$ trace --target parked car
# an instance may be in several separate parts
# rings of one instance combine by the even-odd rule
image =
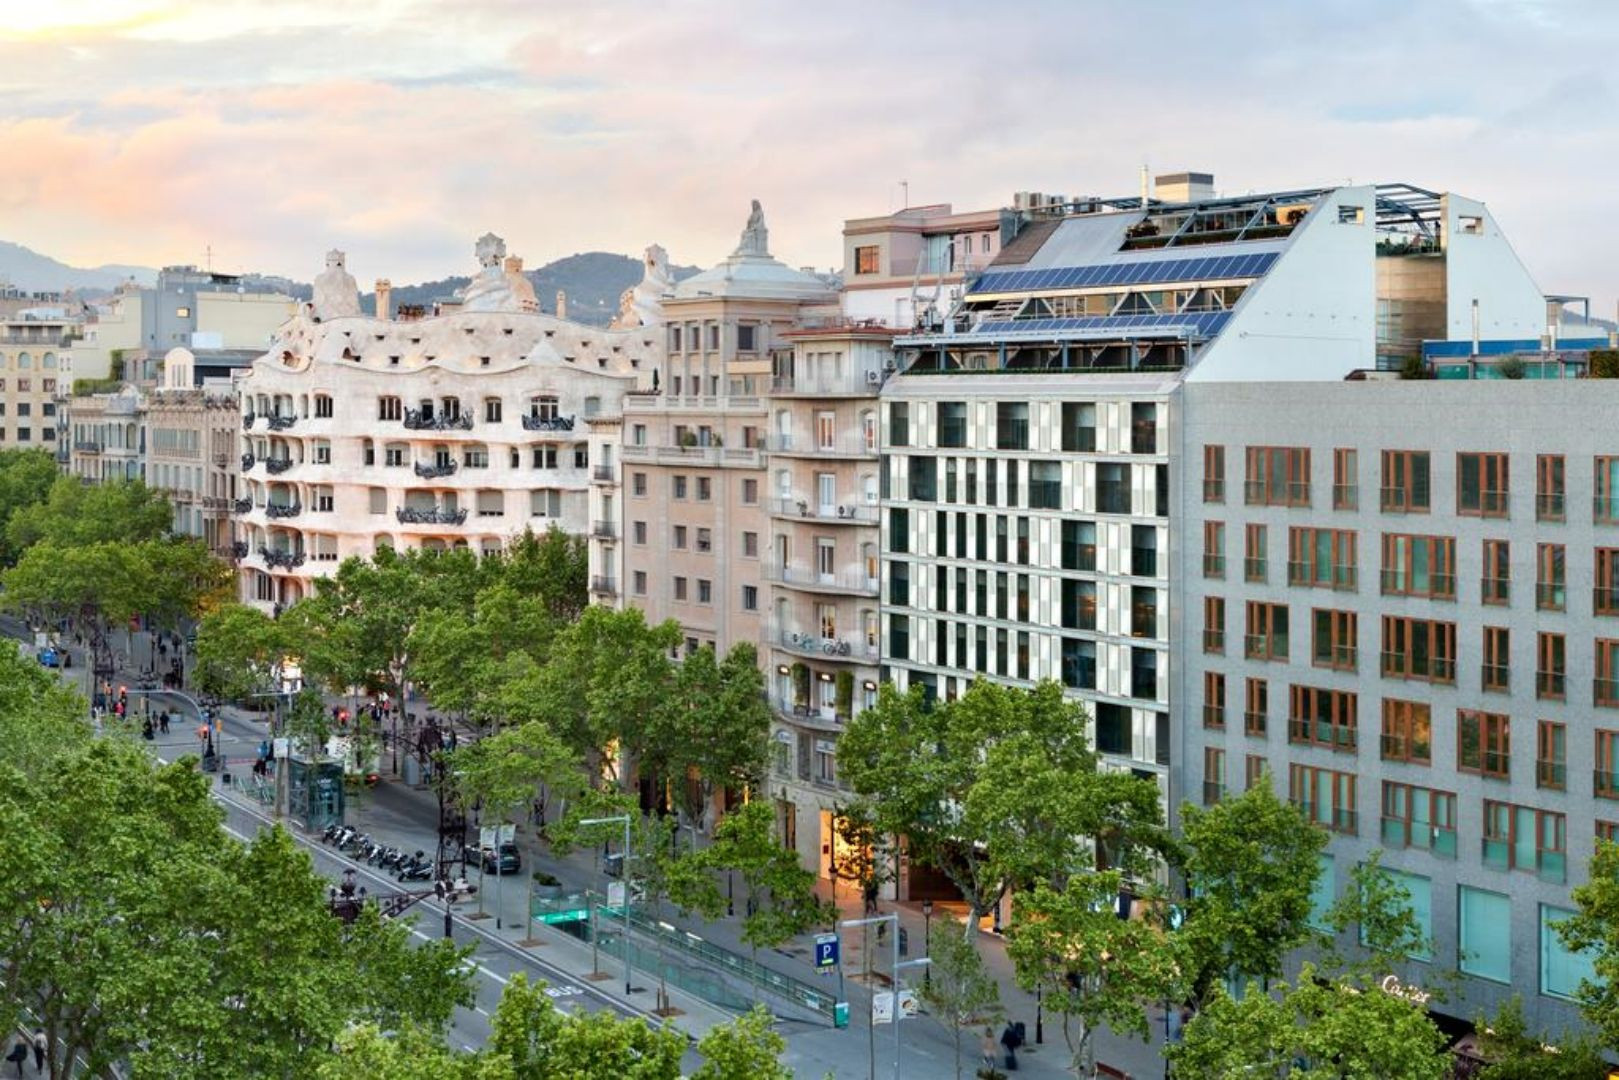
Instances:
[[[479,848],[479,861],[484,872],[500,875],[512,874],[518,872],[521,864],[519,851],[515,843],[507,842],[499,845],[498,856],[495,848],[488,846]]]
[[[36,657],[39,663],[50,668],[60,668],[66,666],[67,662],[65,651],[59,651],[55,646],[46,646],[37,650]]]

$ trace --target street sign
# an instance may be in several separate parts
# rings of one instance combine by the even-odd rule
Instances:
[[[568,909],[545,913],[541,918],[542,923],[546,925],[554,925],[564,923],[584,921],[589,917],[588,909]]]
[[[872,1004],[872,1025],[882,1025],[894,1022],[894,994],[891,990],[874,994]],[[910,990],[900,990],[899,995],[900,1020],[914,1019],[918,1015],[919,1005],[915,992]]]
[[[607,905],[617,908],[623,908],[625,901],[625,883],[621,881],[608,882]]]
[[[834,1002],[834,1028],[840,1029],[847,1028],[849,1023],[849,1002]]]
[[[822,971],[835,967],[839,962],[839,937],[835,934],[821,934],[816,936],[815,943],[815,968]]]

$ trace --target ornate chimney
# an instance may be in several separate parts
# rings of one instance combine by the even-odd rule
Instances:
[[[567,319],[566,309],[567,299],[565,290],[558,289],[556,295],[556,316],[560,319]]]
[[[385,320],[390,318],[391,290],[391,280],[384,278],[375,280],[375,318]]]

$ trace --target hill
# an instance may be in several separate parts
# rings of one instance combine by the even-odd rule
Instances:
[[[71,288],[82,291],[112,290],[132,276],[142,285],[151,285],[155,280],[157,271],[146,267],[110,264],[92,268],[77,268],[13,242],[0,241],[0,278],[27,292],[60,291]]]

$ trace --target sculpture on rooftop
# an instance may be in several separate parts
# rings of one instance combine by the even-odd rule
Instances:
[[[753,199],[751,207],[751,212],[740,238],[739,244],[733,255],[744,255],[769,256],[768,231],[759,200]]]
[[[334,249],[326,254],[326,268],[314,281],[311,307],[315,316],[323,320],[335,318],[360,315],[359,295],[356,280],[346,269],[344,252]]]
[[[492,312],[534,310],[524,307],[524,300],[533,301],[532,288],[528,289],[526,298],[514,289],[512,278],[506,267],[506,248],[503,239],[492,233],[487,233],[476,241],[475,252],[480,268],[478,272],[459,293],[463,312]]]
[[[674,282],[669,266],[667,252],[657,243],[645,249],[643,260],[643,279],[634,287],[621,293],[618,313],[611,324],[612,329],[624,329],[659,324],[663,318],[661,298],[673,290]]]

